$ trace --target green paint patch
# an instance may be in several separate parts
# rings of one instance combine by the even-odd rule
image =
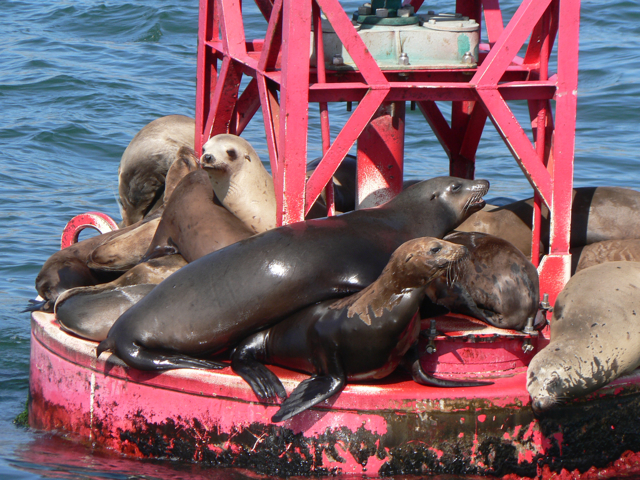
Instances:
[[[468,36],[465,34],[460,34],[457,39],[458,47],[458,55],[460,59],[468,52],[470,51],[470,42]]]

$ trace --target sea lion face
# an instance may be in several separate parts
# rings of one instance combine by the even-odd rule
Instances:
[[[482,197],[488,192],[490,184],[487,180],[469,180],[453,177],[449,177],[449,181],[438,191],[433,193],[432,198],[440,197],[448,202],[457,206],[463,214],[465,218],[474,213],[482,209],[486,204]]]
[[[536,414],[543,413],[568,400],[588,393],[590,389],[588,383],[590,383],[588,377],[574,374],[580,370],[579,366],[575,367],[570,361],[573,354],[568,349],[548,346],[537,354],[532,360],[528,368],[527,389],[532,399],[532,408]]]
[[[406,242],[397,249],[392,260],[398,271],[398,276],[404,279],[403,288],[409,288],[427,284],[446,270],[454,268],[456,264],[468,254],[466,247],[443,240],[429,237],[423,237]]]
[[[202,167],[213,177],[224,175],[231,175],[241,169],[247,164],[257,159],[257,155],[249,143],[237,136],[228,134],[221,134],[213,137],[204,144],[201,159]]]

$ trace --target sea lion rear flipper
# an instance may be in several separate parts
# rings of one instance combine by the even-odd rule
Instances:
[[[260,400],[263,401],[274,399],[276,396],[283,400],[287,398],[286,392],[282,384],[276,375],[256,359],[256,355],[261,352],[263,344],[264,331],[249,337],[238,346],[231,356],[231,364],[232,370],[246,381]]]
[[[345,381],[345,377],[322,375],[324,376],[314,376],[301,382],[293,391],[287,400],[283,402],[280,408],[273,416],[271,422],[279,422],[284,421],[332,396],[343,388]]]
[[[30,305],[25,308],[21,313],[38,311],[49,312],[53,311],[53,308],[51,304],[48,300],[44,300],[40,301],[33,299],[29,299],[28,301]]]
[[[444,387],[467,387],[491,385],[495,382],[471,381],[463,381],[441,379],[428,375],[422,368],[420,362],[417,346],[415,344],[405,355],[403,362],[403,366],[411,371],[412,378],[416,383],[427,386]]]
[[[102,352],[109,350],[112,351],[123,361],[131,367],[141,370],[153,371],[185,368],[196,369],[220,369],[228,367],[228,365],[217,361],[191,357],[183,354],[162,353],[151,351],[132,342],[127,345],[123,345],[112,337],[109,337],[98,345],[96,352],[98,358]]]

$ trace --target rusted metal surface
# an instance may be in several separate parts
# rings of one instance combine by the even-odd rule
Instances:
[[[87,228],[93,228],[101,233],[105,233],[118,229],[117,223],[106,214],[98,212],[88,212],[74,217],[66,224],[61,237],[61,250],[77,242],[81,231]]]
[[[538,420],[532,415],[523,372],[495,379],[494,386],[446,389],[420,386],[401,374],[372,385],[349,385],[338,395],[279,425],[268,422],[278,405],[258,403],[249,387],[229,369],[218,371],[177,370],[160,374],[129,369],[112,355],[96,360],[94,344],[61,332],[52,314],[37,312],[32,315],[31,368],[29,416],[31,427],[56,431],[96,447],[136,457],[180,460],[214,465],[247,468],[265,474],[281,476],[342,473],[388,476],[406,474],[487,474],[510,477],[571,478],[568,472],[600,470],[597,478],[616,478],[623,473],[640,472],[636,452],[640,452],[640,421],[636,414],[640,405],[640,373],[621,378],[589,398],[574,402]],[[289,393],[305,375],[274,368]]]

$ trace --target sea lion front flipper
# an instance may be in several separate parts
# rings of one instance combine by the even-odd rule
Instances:
[[[280,408],[273,416],[271,422],[282,422],[330,397],[341,390],[345,383],[345,377],[324,375],[322,376],[314,376],[301,382],[293,391],[287,400],[283,402]]]
[[[249,337],[242,342],[231,355],[231,364],[232,370],[246,381],[260,400],[263,401],[274,399],[276,396],[283,400],[287,398],[286,392],[278,377],[265,366],[258,361],[256,357],[263,353],[265,330]]]
[[[444,387],[467,387],[491,385],[495,382],[471,381],[461,381],[440,379],[429,375],[422,369],[416,345],[407,352],[404,361],[409,363],[409,367],[413,379],[416,383],[427,386]]]

